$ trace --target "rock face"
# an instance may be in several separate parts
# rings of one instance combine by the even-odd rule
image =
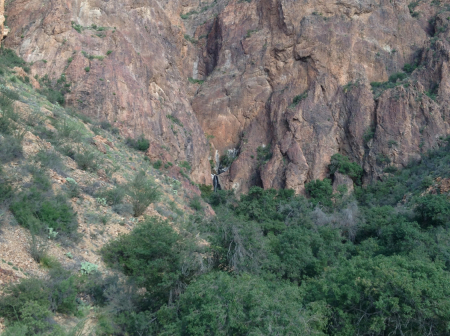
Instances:
[[[6,34],[5,28],[4,25],[5,20],[4,13],[4,0],[0,0],[0,40],[2,40]]]
[[[197,3],[193,1],[89,0],[70,2],[59,0],[16,0],[7,7],[9,25],[12,29],[5,41],[6,46],[16,49],[27,62],[33,62],[32,74],[57,79],[64,73],[72,91],[66,96],[67,104],[74,106],[82,112],[114,123],[126,137],[143,135],[152,141],[148,154],[152,158],[175,162],[186,160],[193,166],[192,179],[199,183],[211,183],[209,160],[216,160],[230,149],[238,149],[239,155],[226,172],[220,175],[221,187],[245,193],[252,184],[268,188],[291,188],[302,194],[305,182],[326,177],[330,157],[339,151],[365,168],[364,183],[383,177],[386,170],[403,167],[434,146],[450,132],[449,117],[450,82],[449,67],[450,48],[447,7],[426,0],[412,6],[404,0],[321,1],[311,0],[296,2],[284,0],[216,1]],[[404,68],[408,71],[397,79],[389,76],[402,71],[406,63],[418,65]],[[372,93],[370,82],[389,82],[375,87]]]
[[[180,16],[181,5],[174,3],[162,4],[156,1],[102,1],[98,0],[76,1],[50,0],[43,2],[39,0],[18,0],[11,2],[7,9],[11,31],[5,42],[6,46],[14,49],[28,62],[33,62],[31,73],[42,78],[47,75],[54,81],[64,75],[66,82],[70,84],[70,93],[65,96],[67,104],[76,108],[82,113],[108,121],[120,129],[124,136],[138,137],[142,135],[151,141],[151,158],[174,162],[189,161],[192,167],[191,177],[198,183],[211,183],[208,158],[208,144],[189,102],[189,87],[188,76],[184,71],[191,62],[190,49],[185,39]]]

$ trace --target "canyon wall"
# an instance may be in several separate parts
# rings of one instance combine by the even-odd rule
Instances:
[[[412,5],[407,1],[343,0],[261,0],[198,2],[194,1],[92,0],[65,1],[61,0],[13,0],[7,7],[8,21],[11,31],[3,43],[15,50],[28,62],[32,62],[31,74],[56,80],[63,75],[71,87],[65,101],[82,113],[110,121],[126,136],[145,136],[151,143],[148,153],[151,159],[175,162],[189,161],[193,168],[191,177],[195,182],[210,184],[211,166],[217,166],[217,160],[233,148],[238,154],[228,170],[219,176],[222,187],[245,193],[252,184],[268,188],[291,188],[302,194],[305,182],[326,177],[330,156],[339,152],[364,166],[364,183],[381,178],[390,170],[403,167],[437,144],[450,133],[448,101],[450,90],[449,63],[450,48],[447,4],[423,1]]]

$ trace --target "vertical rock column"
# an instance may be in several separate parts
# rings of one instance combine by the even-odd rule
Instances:
[[[4,28],[5,17],[4,16],[4,0],[0,0],[0,40],[1,40],[6,36],[6,32]]]

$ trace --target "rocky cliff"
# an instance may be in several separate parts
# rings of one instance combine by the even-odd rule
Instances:
[[[11,31],[4,41],[5,45],[16,50],[31,65],[31,75],[41,78],[47,75],[55,82],[59,79],[67,84],[66,103],[86,114],[108,120],[121,129],[124,136],[144,136],[152,141],[148,153],[151,159],[175,162],[189,161],[193,168],[190,178],[199,183],[211,184],[211,166],[217,167],[221,157],[230,149],[238,154],[227,171],[220,175],[221,186],[244,193],[252,184],[267,188],[292,188],[301,194],[305,182],[328,176],[327,166],[333,154],[340,152],[365,168],[364,182],[368,182],[407,164],[438,143],[440,138],[450,133],[448,100],[450,91],[449,60],[450,52],[449,8],[445,2],[368,0],[357,1],[219,0],[212,2],[181,1],[101,0],[68,1],[58,0],[15,0],[8,3],[6,10]]]

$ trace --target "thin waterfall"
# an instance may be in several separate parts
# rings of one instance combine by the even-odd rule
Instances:
[[[214,174],[212,174],[212,178],[213,182],[214,192],[218,192],[216,191],[221,190],[221,187],[219,182],[218,175]]]

